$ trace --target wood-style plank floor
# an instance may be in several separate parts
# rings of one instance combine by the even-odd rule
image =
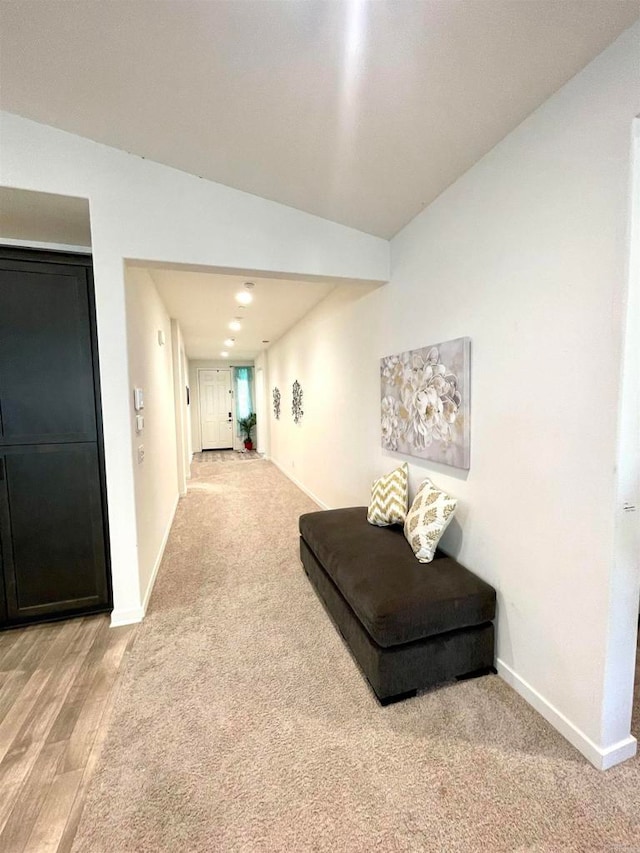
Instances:
[[[108,616],[101,615],[0,632],[0,852],[5,853],[57,853],[70,850],[82,811],[87,788],[106,730],[121,664],[135,634],[136,625],[110,629]]]

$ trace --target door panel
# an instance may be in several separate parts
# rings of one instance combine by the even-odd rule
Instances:
[[[104,545],[104,528],[96,444],[72,444],[4,449],[4,480],[0,484],[0,522],[8,617],[13,620],[103,606],[109,602]]]
[[[221,370],[203,370],[199,372],[201,429],[202,439],[202,449],[231,449],[233,445],[231,370],[219,369]]]
[[[14,263],[2,259],[0,263],[0,446],[46,442],[96,441],[96,417],[94,397],[94,380],[90,328],[87,271],[82,266]]]
[[[57,618],[63,616],[111,609],[111,595],[99,379],[91,257],[0,247],[0,626]]]

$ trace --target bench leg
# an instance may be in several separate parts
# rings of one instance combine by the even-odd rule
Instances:
[[[379,704],[384,707],[416,696],[418,691],[416,689],[391,696],[382,698],[378,697]]]
[[[455,680],[457,681],[461,681],[473,679],[485,676],[489,674],[497,674],[496,668],[492,666],[487,666],[474,671],[457,676]]]

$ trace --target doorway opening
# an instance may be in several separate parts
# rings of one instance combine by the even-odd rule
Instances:
[[[211,450],[233,450],[234,414],[234,397],[232,387],[231,370],[227,368],[197,369],[199,400],[200,424],[200,443],[202,451]]]
[[[268,457],[271,416],[268,361],[268,348],[343,282],[219,268],[157,263],[128,259],[126,263],[128,329],[131,384],[153,390],[145,399],[144,423],[135,433],[134,459],[139,445],[145,444],[146,459],[164,454],[175,441],[177,448],[180,494],[186,494],[191,464],[196,454],[211,450],[245,451],[246,435],[239,422],[254,415],[250,436],[253,449]],[[152,432],[160,423],[168,427],[171,421],[163,408],[169,399],[169,385],[166,374],[170,348],[181,354],[173,363],[173,397],[176,406],[174,439],[158,433],[157,442]],[[171,333],[162,334],[170,325]]]
[[[0,629],[113,610],[101,393],[89,204],[88,199],[0,186],[0,338],[2,342],[0,382]]]

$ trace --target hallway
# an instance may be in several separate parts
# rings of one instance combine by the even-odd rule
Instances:
[[[497,676],[445,686],[383,710],[376,702],[304,575],[297,557],[297,518],[315,506],[269,462],[244,455],[218,459],[207,454],[195,458],[187,498],[181,502],[145,623],[141,625],[124,673],[118,705],[89,791],[75,849],[94,853],[117,850],[314,851],[510,850],[537,845],[545,849],[611,849],[611,844],[636,844],[640,811],[640,758],[600,774]]]
[[[386,709],[378,705],[298,564],[297,518],[316,506],[272,465],[255,454],[213,453],[196,454],[187,497],[180,503],[147,617],[139,627],[111,629],[103,616],[0,634],[0,746],[7,748],[0,765],[2,791],[0,848],[8,853],[20,851],[214,851],[438,851],[589,850],[634,849],[640,829],[640,761],[638,757],[603,774],[594,769],[498,676],[447,685]],[[634,709],[634,734],[640,729],[640,679]]]

